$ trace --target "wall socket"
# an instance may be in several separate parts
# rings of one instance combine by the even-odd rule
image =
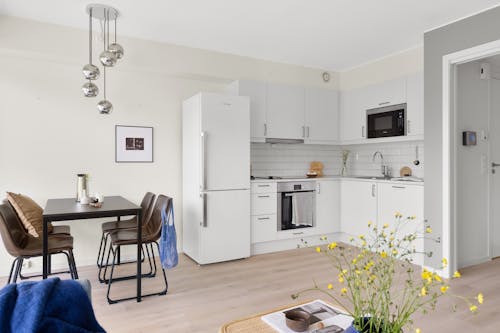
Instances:
[[[33,266],[33,262],[30,260],[24,260],[22,266],[23,268],[27,268],[28,269],[32,267]]]

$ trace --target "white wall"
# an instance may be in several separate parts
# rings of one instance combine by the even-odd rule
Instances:
[[[276,63],[129,38],[119,38],[125,49],[125,57],[117,66],[109,71],[108,98],[114,105],[114,113],[108,116],[99,115],[95,108],[98,98],[88,99],[82,96],[80,88],[84,82],[80,68],[87,63],[87,31],[14,18],[0,16],[0,62],[2,69],[0,80],[0,193],[7,191],[20,192],[31,196],[43,207],[47,198],[74,197],[76,173],[87,172],[91,174],[90,187],[92,192],[98,191],[106,195],[121,195],[138,203],[146,190],[173,196],[176,210],[180,213],[182,168],[181,163],[181,101],[201,90],[218,91],[231,80],[243,78],[338,88],[337,73],[331,73],[332,79],[328,84],[323,83],[320,70]],[[115,124],[154,126],[154,164],[115,164],[114,159],[114,128]],[[77,265],[94,264],[99,244],[100,221],[88,220],[79,222],[71,222]],[[0,275],[6,275],[12,259],[0,245]],[[182,215],[176,214],[179,245],[182,238]]]
[[[457,130],[456,137],[458,142],[456,155],[457,179],[456,197],[457,201],[457,263],[459,268],[478,263],[489,259],[489,223],[488,219],[489,199],[489,175],[488,160],[489,142],[478,137],[477,146],[462,146],[462,131],[488,132],[489,124],[489,81],[480,79],[480,62],[473,62],[457,66]]]

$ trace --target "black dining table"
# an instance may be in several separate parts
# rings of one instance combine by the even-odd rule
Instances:
[[[137,295],[126,299],[132,299],[136,298],[137,302],[141,302],[141,260],[142,238],[142,232],[141,207],[120,196],[107,196],[99,208],[88,205],[84,205],[76,202],[75,198],[49,199],[43,211],[43,279],[46,279],[50,271],[48,253],[48,226],[49,222],[79,220],[112,217],[117,217],[118,219],[123,216],[128,216],[135,215],[137,219],[137,270],[136,274],[137,286]]]

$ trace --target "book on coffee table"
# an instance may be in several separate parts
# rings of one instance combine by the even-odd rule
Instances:
[[[316,300],[311,302],[268,314],[261,317],[262,320],[280,333],[294,333],[298,332],[315,333],[342,333],[352,324],[353,318],[343,310],[334,307],[320,300]]]

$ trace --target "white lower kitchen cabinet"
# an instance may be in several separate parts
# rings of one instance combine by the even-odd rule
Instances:
[[[367,226],[369,221],[376,223],[377,219],[377,183],[373,182],[350,180],[342,180],[341,185],[341,196],[340,200],[341,206],[341,230],[345,233],[354,236],[365,235],[369,234],[371,229]]]
[[[424,198],[424,187],[419,185],[380,183],[378,190],[378,223],[379,227],[387,223],[389,226],[389,230],[397,230],[396,235],[396,239],[401,239],[410,234],[417,232],[422,237],[424,230],[424,220],[423,216],[424,212],[423,202]],[[413,244],[417,252],[423,252],[424,246],[422,238],[420,236]],[[414,263],[421,265],[423,264],[423,254],[418,254],[413,257]],[[396,211],[404,215],[399,224],[395,218]],[[405,220],[410,216],[415,216],[415,220]]]
[[[277,217],[275,213],[271,215],[262,215],[252,216],[251,221],[251,229],[252,233],[251,238],[251,242],[254,243],[264,242],[276,240],[277,234]]]
[[[276,182],[251,182],[251,242],[252,244],[276,240],[277,236],[277,203]]]
[[[340,231],[340,181],[336,180],[318,180],[316,183],[316,228],[318,233],[323,234],[334,233]]]

